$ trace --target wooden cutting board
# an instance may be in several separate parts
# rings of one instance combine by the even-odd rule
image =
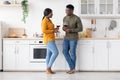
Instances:
[[[22,36],[25,32],[25,28],[9,28],[9,30],[8,37],[11,38],[21,38]]]

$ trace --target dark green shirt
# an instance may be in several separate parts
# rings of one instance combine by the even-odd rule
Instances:
[[[68,28],[69,28],[73,31],[71,32],[66,32],[65,38],[72,40],[77,40],[78,38],[78,32],[82,31],[83,29],[82,23],[80,18],[78,16],[74,15],[72,16],[65,16],[63,20],[63,24],[67,22],[68,26]]]

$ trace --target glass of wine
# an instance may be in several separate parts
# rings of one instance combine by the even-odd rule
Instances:
[[[68,22],[64,22],[63,25],[64,27],[68,27]]]
[[[57,28],[61,27],[59,26],[61,25],[57,25]]]

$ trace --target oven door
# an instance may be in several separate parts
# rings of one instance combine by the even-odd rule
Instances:
[[[36,63],[45,63],[46,59],[46,50],[47,52],[46,47],[45,45],[30,45],[30,62],[33,63],[31,62]]]

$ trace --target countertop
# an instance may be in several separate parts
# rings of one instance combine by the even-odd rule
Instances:
[[[38,38],[32,37],[28,37],[26,38],[3,38],[3,40],[43,40],[43,38]],[[64,38],[55,38],[58,40],[62,40]]]
[[[25,38],[3,38],[3,40],[43,40],[43,38],[38,38],[29,37]],[[81,38],[78,40],[120,40],[120,38]],[[56,40],[63,40],[63,38],[56,38]]]

